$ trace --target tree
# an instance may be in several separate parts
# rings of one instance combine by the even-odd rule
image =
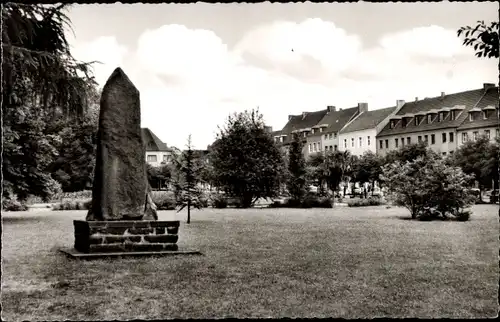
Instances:
[[[239,199],[241,207],[250,207],[260,198],[272,198],[278,195],[280,180],[280,174],[284,169],[282,156],[272,137],[265,129],[262,114],[255,110],[230,115],[224,127],[219,129],[211,157],[215,177],[218,185],[229,195]]]
[[[483,188],[491,183],[491,181],[498,181],[498,171],[499,167],[498,154],[498,144],[492,144],[487,137],[483,136],[474,141],[469,141],[465,143],[457,149],[450,160],[452,164],[459,167],[467,174],[473,175],[472,179],[478,182],[480,191],[479,198],[482,202],[482,196],[481,196]]]
[[[287,182],[287,188],[292,200],[298,204],[302,203],[307,191],[306,188],[306,182],[307,184],[306,175],[307,175],[305,161],[304,157],[302,153],[302,149],[303,145],[297,134],[295,134],[292,141],[289,154],[288,166],[288,170],[289,176]]]
[[[53,181],[47,169],[57,155],[57,146],[61,138],[54,134],[47,134],[47,125],[51,120],[62,117],[68,117],[68,121],[78,119],[88,105],[88,99],[95,86],[89,70],[89,64],[76,61],[71,55],[64,31],[70,22],[63,12],[66,5],[49,6],[8,3],[2,6],[2,96],[3,141],[2,179],[4,186],[3,192],[7,195],[18,194],[22,200],[32,193],[46,198],[52,189]]]
[[[182,177],[182,181],[177,186],[180,190],[179,198],[176,203],[180,207],[178,211],[179,212],[187,206],[187,222],[189,225],[191,219],[190,212],[192,206],[198,209],[201,209],[200,197],[201,193],[197,186],[199,179],[199,166],[195,157],[195,153],[192,149],[191,140],[191,134],[188,138],[187,148],[188,149],[181,154],[181,159],[179,163],[179,172]]]
[[[461,27],[457,32],[457,36],[459,37],[463,34],[465,37],[463,41],[463,45],[473,47],[477,57],[499,58],[499,22],[492,22],[489,26],[483,21],[477,21],[476,25],[475,27],[469,26]]]
[[[464,209],[472,204],[472,196],[465,186],[470,177],[464,173],[460,168],[446,165],[445,161],[434,155],[430,155],[429,157],[421,156],[412,161],[407,161],[404,163],[397,161],[384,166],[382,176],[388,189],[388,197],[393,200],[394,204],[407,208],[410,212],[412,219],[428,216],[429,214],[438,215],[445,217],[449,214],[455,216],[459,216]]]
[[[170,166],[165,164],[158,166],[153,166],[147,163],[147,173],[149,184],[153,187],[160,189],[164,186],[168,185],[172,177],[172,171]]]

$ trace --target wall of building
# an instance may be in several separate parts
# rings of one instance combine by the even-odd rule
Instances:
[[[349,151],[353,155],[361,156],[365,151],[371,151],[376,154],[376,136],[377,132],[375,128],[371,128],[373,129],[369,129],[358,131],[344,133],[340,133],[339,138],[339,151]],[[345,141],[347,143],[347,147],[343,146]],[[352,139],[354,139],[354,146],[352,146]],[[361,142],[359,141],[361,137]]]
[[[335,147],[337,147],[337,150],[340,150],[339,141],[339,137],[338,133],[328,133],[330,134],[322,135],[321,138],[322,146],[327,148],[329,152],[332,148],[333,150],[331,151],[335,151]],[[331,149],[329,148],[332,147]]]
[[[146,162],[151,165],[154,166],[161,166],[163,161],[164,162],[168,163],[170,162],[172,157],[172,153],[168,151],[146,151]],[[157,161],[153,161],[154,157],[155,156]]]
[[[458,133],[458,147],[459,147],[465,143],[463,140],[463,133],[467,133],[468,140],[473,140],[474,138],[474,132],[477,132],[477,135],[481,136],[482,135],[486,135],[486,132],[489,131],[490,142],[494,143],[495,139],[495,138],[499,136],[499,129],[496,127],[487,127],[483,128],[471,129],[462,130],[458,130],[457,135]]]
[[[461,138],[457,137],[457,132],[455,128],[449,128],[447,129],[442,129],[429,131],[415,132],[381,137],[377,137],[376,146],[377,155],[378,154],[382,156],[386,155],[388,151],[397,150],[402,146],[401,142],[401,138],[404,138],[404,145],[408,145],[408,138],[410,138],[410,144],[418,143],[418,137],[420,136],[423,142],[425,139],[425,135],[427,135],[428,141],[428,146],[434,151],[441,155],[446,155],[456,150],[458,141]],[[446,135],[446,142],[443,142],[442,136],[444,132]],[[450,134],[452,132],[453,142],[450,142]],[[436,136],[433,144],[432,142],[432,135]],[[398,139],[398,146],[396,146],[395,139]],[[386,139],[388,142],[388,149],[386,146]],[[382,147],[381,149],[380,142],[382,140]]]
[[[308,137],[306,142],[304,146],[303,153],[306,160],[312,155],[317,153],[320,152],[324,151],[324,149],[322,143],[321,136],[310,136],[312,137]]]

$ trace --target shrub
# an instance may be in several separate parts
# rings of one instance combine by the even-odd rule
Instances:
[[[87,200],[65,200],[59,203],[53,204],[52,209],[52,210],[56,211],[71,210],[88,210],[90,207],[91,203],[91,199]]]
[[[3,199],[2,202],[2,210],[5,211],[27,211],[28,209],[28,207],[24,204],[15,199]]]
[[[211,194],[209,198],[210,198],[211,206],[214,208],[222,209],[223,208],[227,208],[228,204],[226,197],[222,194],[218,193],[214,193],[212,194]]]
[[[176,201],[174,193],[169,191],[153,191],[152,194],[152,199],[156,206],[157,206],[157,210],[175,210],[176,206]]]
[[[268,206],[270,208],[332,208],[333,206],[332,201],[330,197],[320,197],[313,193],[309,193],[301,203],[299,200],[293,199],[288,199],[284,202],[279,201],[275,201]]]
[[[470,219],[471,211],[466,210],[462,210],[455,214],[455,217],[457,221],[468,221]]]
[[[43,200],[44,202],[48,202],[53,199],[61,195],[62,193],[61,183],[51,178],[52,179],[49,179],[44,188],[46,196]]]
[[[362,199],[358,199],[351,201],[347,201],[348,206],[351,207],[358,207],[371,206],[375,206],[384,205],[385,203],[384,201],[379,198],[375,198],[369,197],[370,198]]]

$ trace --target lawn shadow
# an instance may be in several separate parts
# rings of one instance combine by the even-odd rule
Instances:
[[[41,220],[42,219],[38,216],[28,216],[22,215],[18,217],[3,217],[2,219],[2,223],[5,224],[25,223],[40,222]]]

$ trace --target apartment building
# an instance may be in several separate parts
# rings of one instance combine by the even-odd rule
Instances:
[[[417,97],[414,102],[404,103],[403,107],[396,113],[390,116],[389,121],[380,132],[377,136],[377,145],[376,149],[377,153],[383,156],[389,151],[401,148],[405,145],[420,142],[426,142],[431,149],[444,156],[454,152],[459,145],[457,136],[459,127],[468,119],[471,112],[475,113],[478,108],[482,111],[478,104],[492,88],[492,84],[484,84],[483,88],[445,95],[443,91],[440,96],[419,100]],[[485,104],[489,101],[485,100]]]
[[[172,159],[173,155],[173,150],[170,148],[163,142],[148,128],[141,128],[141,133],[143,144],[145,148],[146,160],[147,163],[153,166],[158,166],[169,163]]]
[[[485,94],[475,107],[468,111],[468,115],[457,130],[457,146],[459,147],[466,142],[470,140],[474,140],[483,135],[489,138],[492,143],[495,139],[499,137],[499,88],[492,84],[484,84]]]
[[[344,109],[340,108],[338,109],[334,106],[327,106],[327,112],[315,127],[321,130],[311,134],[307,139],[307,146],[306,157],[313,154],[326,151],[335,151],[339,150],[339,132],[348,122],[355,118],[358,114],[362,113],[367,106],[363,105],[355,107]]]
[[[273,131],[272,134],[276,143],[278,143],[281,148],[285,153],[288,151],[290,144],[293,140],[293,134],[299,135],[304,146],[302,151],[305,156],[308,154],[307,141],[308,136],[323,131],[324,126],[318,128],[316,126],[327,113],[328,109],[310,112],[304,112],[299,115],[289,115],[287,124],[279,131]]]
[[[358,108],[362,112],[359,114],[342,128],[339,133],[339,151],[348,151],[353,155],[360,156],[367,151],[371,151],[376,154],[376,136],[385,126],[389,121],[389,117],[399,111],[404,104],[404,101],[398,99],[396,106],[392,107],[369,111],[367,103],[359,103]]]

